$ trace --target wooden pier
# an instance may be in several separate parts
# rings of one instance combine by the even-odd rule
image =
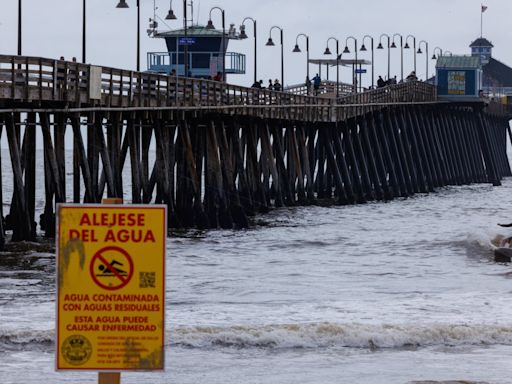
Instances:
[[[74,203],[98,203],[105,197],[121,197],[134,203],[164,203],[168,205],[170,227],[241,228],[249,226],[248,217],[275,207],[311,204],[320,199],[337,204],[363,203],[372,200],[385,200],[433,191],[442,186],[476,183],[499,185],[502,177],[511,175],[506,148],[509,115],[503,106],[481,101],[469,103],[438,102],[434,86],[420,82],[405,83],[344,97],[338,100],[242,87],[212,81],[137,72],[34,57],[0,56],[0,136],[5,128],[10,154],[9,162],[12,166],[14,193],[8,197],[0,184],[0,200],[10,199],[9,212],[1,212],[0,236],[3,243],[5,231],[12,230],[12,240],[32,240],[36,233],[36,219],[47,236],[55,236],[55,203],[67,201],[68,193]],[[44,150],[44,175],[36,172],[36,147],[41,142]],[[45,201],[44,214],[35,218],[35,201]],[[67,150],[72,150],[72,169],[66,169]],[[36,183],[44,183],[44,196],[36,196]],[[72,132],[72,146],[66,147],[66,131]]]

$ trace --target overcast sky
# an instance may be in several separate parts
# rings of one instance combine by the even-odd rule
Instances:
[[[438,46],[455,54],[470,54],[468,45],[480,35],[481,0],[223,0],[195,0],[194,23],[206,24],[210,8],[216,5],[225,9],[227,24],[233,23],[238,27],[245,16],[251,16],[258,21],[258,79],[280,78],[280,61],[279,36],[274,29],[275,47],[265,47],[271,26],[278,25],[284,29],[285,51],[285,84],[299,84],[305,79],[306,53],[292,53],[297,33],[304,33],[310,36],[310,58],[327,58],[323,55],[327,39],[332,36],[340,39],[340,50],[344,49],[346,36],[352,35],[360,40],[366,33],[375,36],[377,46],[380,33],[414,35],[419,40],[429,41],[430,57],[434,47]],[[23,55],[54,58],[75,56],[81,60],[82,0],[23,0]],[[136,65],[136,0],[127,0],[130,9],[115,9],[118,0],[87,0],[87,61],[92,64],[134,69]],[[482,3],[489,7],[484,14],[484,36],[495,45],[492,56],[512,66],[512,52],[510,48],[510,18],[512,14],[512,0],[487,0]],[[0,54],[15,54],[17,50],[17,0],[0,0]],[[146,51],[165,51],[164,40],[149,38],[146,33],[149,18],[153,16],[153,0],[141,0],[142,69],[147,69]],[[250,39],[230,42],[228,50],[247,54],[247,74],[228,77],[230,82],[250,86],[253,78],[253,32],[250,23],[246,28]],[[387,74],[387,51],[375,50],[376,74]],[[173,7],[178,19],[168,23],[171,29],[182,27],[182,1],[174,0]],[[392,75],[400,75],[400,49],[392,50]],[[169,0],[156,0],[158,15],[164,19],[169,7]],[[412,50],[406,50],[404,71],[407,75],[412,69]],[[425,55],[418,55],[418,74],[421,79],[425,77]],[[221,13],[215,12],[212,18],[216,27],[221,28]],[[343,81],[349,81],[350,74],[347,68],[341,74]],[[362,82],[368,83],[371,79],[369,69]],[[435,62],[430,60],[430,72],[433,73]],[[318,73],[317,66],[311,66],[311,73]],[[305,42],[300,40],[301,49],[305,52]],[[370,51],[360,56],[370,59]],[[167,29],[159,19],[161,31]],[[331,79],[335,79],[335,71],[331,70]],[[353,42],[349,41],[349,46],[353,52]],[[331,43],[330,49],[334,51],[335,45]],[[351,54],[343,58],[353,58]]]

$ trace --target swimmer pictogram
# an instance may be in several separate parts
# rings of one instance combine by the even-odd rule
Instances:
[[[95,283],[102,288],[109,290],[116,290],[122,288],[128,284],[132,277],[134,268],[131,256],[122,248],[113,246],[109,247],[105,247],[97,251],[93,257],[90,264],[90,275]]]

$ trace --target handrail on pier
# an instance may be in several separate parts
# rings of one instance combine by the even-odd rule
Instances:
[[[314,106],[316,118],[332,120],[332,107],[355,104],[378,104],[400,102],[427,102],[436,100],[435,87],[427,83],[415,82],[394,85],[361,93],[350,94],[336,99],[298,93],[285,92],[245,87],[203,79],[170,76],[156,73],[132,71],[102,66],[86,65],[80,63],[37,57],[0,55],[0,101],[5,100],[20,102],[37,102],[47,105],[58,106],[62,104],[75,107],[157,107],[176,106],[187,107],[242,106],[247,110],[250,106],[266,107],[257,109],[259,115],[266,117],[275,117],[271,111],[275,107],[289,106],[290,110],[296,109],[300,106]]]

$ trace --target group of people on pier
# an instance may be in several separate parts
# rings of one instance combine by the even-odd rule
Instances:
[[[397,76],[395,76],[386,80],[383,79],[380,75],[377,81],[377,88],[382,88],[389,85],[393,85],[398,83],[397,80]],[[415,71],[413,71],[406,77],[405,82],[409,82],[418,81],[418,78]],[[403,83],[402,79],[400,82]]]
[[[252,86],[252,88],[262,89],[266,89],[276,91],[282,91],[282,86],[278,79],[275,79],[273,83],[271,79],[268,80],[268,84],[267,89],[263,84],[263,80],[259,79],[261,80],[255,82]]]

